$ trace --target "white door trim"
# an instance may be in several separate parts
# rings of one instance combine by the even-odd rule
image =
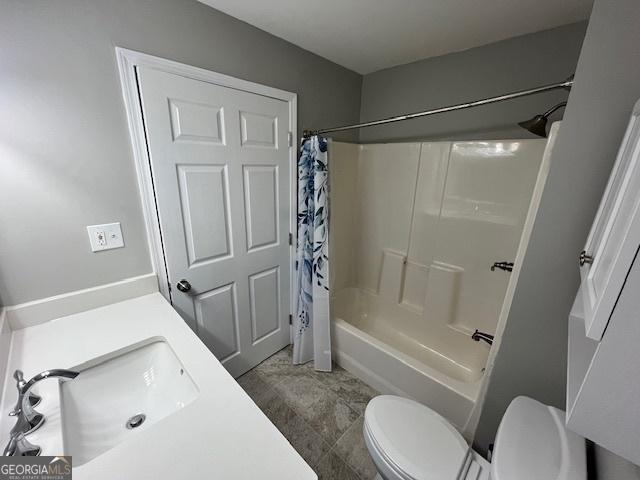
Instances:
[[[166,59],[119,47],[116,47],[116,55],[136,169],[147,234],[148,245],[154,272],[158,278],[159,290],[166,299],[171,301],[159,220],[157,213],[150,163],[145,134],[135,70],[136,66],[144,66],[185,77],[281,100],[289,104],[289,130],[292,140],[289,148],[290,196],[290,209],[289,230],[292,234],[293,240],[290,249],[290,274],[291,298],[290,312],[294,312],[295,298],[295,250],[297,231],[296,222],[297,203],[296,199],[297,133],[297,94]]]

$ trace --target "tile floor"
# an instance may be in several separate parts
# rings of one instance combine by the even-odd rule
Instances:
[[[376,469],[367,452],[362,433],[364,411],[368,401],[379,393],[336,364],[332,373],[315,372],[310,364],[303,366],[293,366],[291,362],[291,347],[287,347],[266,360],[239,378],[238,382],[299,453],[316,472],[320,480],[372,480],[376,474]]]

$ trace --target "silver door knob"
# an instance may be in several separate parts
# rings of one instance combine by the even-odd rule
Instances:
[[[580,253],[579,258],[579,264],[582,268],[585,264],[592,264],[594,260],[593,256],[586,254],[588,253],[584,250]]]
[[[191,286],[189,282],[185,279],[183,279],[178,282],[176,286],[178,290],[184,293],[185,293],[191,290]]]

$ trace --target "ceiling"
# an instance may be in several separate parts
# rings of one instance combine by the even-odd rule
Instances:
[[[363,74],[429,57],[455,52],[513,37],[575,22],[588,18],[594,0],[199,0],[204,3],[354,71]]]

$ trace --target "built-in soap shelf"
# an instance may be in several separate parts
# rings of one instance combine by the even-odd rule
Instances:
[[[407,258],[405,253],[389,249],[383,249],[378,288],[378,295],[385,300],[398,304],[401,300],[403,280],[406,260]]]
[[[445,324],[451,325],[455,323],[463,273],[464,269],[458,266],[436,261],[427,266],[407,259],[406,253],[384,248],[383,253],[377,294],[382,298],[390,302],[399,304],[415,312],[429,317]]]

